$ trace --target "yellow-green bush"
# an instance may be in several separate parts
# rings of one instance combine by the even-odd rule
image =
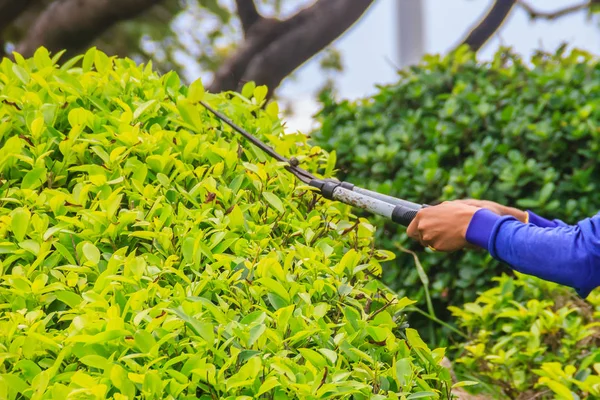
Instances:
[[[315,171],[329,168],[327,154],[308,145],[303,134],[283,135],[276,104],[262,108],[267,89],[247,84],[242,94],[205,94],[200,81],[186,88],[174,72],[159,77],[150,66],[136,66],[132,60],[111,58],[94,49],[61,65],[42,48],[31,59],[1,60],[0,74],[0,399],[176,399],[325,398],[384,399],[448,398],[451,383],[448,371],[439,365],[444,349],[430,350],[415,330],[406,327],[402,311],[412,301],[397,297],[372,276],[381,273],[380,262],[393,256],[373,247],[373,226],[352,216],[348,207],[320,199],[272,160],[248,144],[196,104],[201,97],[286,155],[295,155],[305,168]]]
[[[460,327],[468,333],[468,340],[456,346],[458,354],[455,369],[460,375],[481,383],[477,387],[499,399],[531,398],[568,400],[600,397],[600,292],[595,291],[584,301],[562,286],[525,275],[515,278],[504,275],[494,279],[495,286],[481,294],[476,300],[461,307],[450,307]]]

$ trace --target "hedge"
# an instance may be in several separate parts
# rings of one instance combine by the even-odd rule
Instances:
[[[373,247],[373,225],[351,215],[349,207],[321,199],[295,180],[282,166],[248,144],[196,103],[202,98],[287,156],[294,154],[305,168],[315,171],[328,168],[327,153],[308,145],[303,134],[283,135],[276,102],[263,106],[267,88],[247,84],[241,93],[206,94],[200,81],[184,87],[175,73],[158,76],[150,64],[137,66],[132,60],[110,57],[95,49],[58,65],[60,54],[51,55],[41,47],[30,60],[15,54],[15,62],[5,58],[0,62],[0,382],[1,399],[170,399],[331,398],[376,399],[449,398],[452,384],[449,372],[440,365],[445,350],[431,349],[405,321],[404,311],[413,301],[395,295],[372,276],[381,273],[381,263],[394,255]]]
[[[312,135],[311,142],[336,153],[339,178],[367,188],[416,202],[432,204],[456,198],[481,198],[531,210],[548,218],[560,218],[571,224],[595,214],[600,209],[598,156],[600,148],[600,67],[596,58],[582,51],[561,49],[554,54],[538,53],[526,61],[508,49],[502,49],[489,61],[482,61],[463,47],[457,52],[444,56],[429,56],[419,65],[399,73],[399,82],[379,87],[375,96],[354,101],[333,99],[327,92],[321,96],[322,108],[318,115],[321,126]],[[446,307],[474,300],[477,293],[489,287],[493,277],[511,270],[485,253],[471,250],[448,254],[434,253],[406,239],[405,229],[380,219],[370,218],[379,228],[377,232],[377,247],[393,250],[400,245],[416,251],[428,277],[436,314],[443,320],[449,317]],[[399,293],[416,299],[424,306],[424,291],[412,254],[398,252],[395,262],[385,264],[384,281]]]
[[[474,301],[459,307],[450,307],[461,329],[467,332],[468,339],[458,345],[458,356],[455,361],[454,369],[458,375],[481,383],[477,387],[484,393],[495,399],[583,399],[600,397],[600,351],[599,347],[600,305],[600,291],[595,291],[585,301],[564,287],[529,276],[517,274],[517,277],[502,276],[494,279],[493,287],[484,292]]]

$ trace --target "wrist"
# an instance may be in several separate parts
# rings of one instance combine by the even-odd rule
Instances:
[[[461,225],[461,235],[463,239],[467,240],[467,233],[470,225],[474,217],[477,212],[478,211],[482,209],[481,207],[472,206],[465,210]]]

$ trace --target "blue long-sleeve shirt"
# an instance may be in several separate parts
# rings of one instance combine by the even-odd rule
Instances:
[[[526,224],[510,216],[500,216],[486,209],[480,209],[474,215],[467,230],[466,239],[470,243],[487,250],[496,259],[504,262],[519,272],[574,288],[581,297],[586,298],[592,290],[600,285],[600,213],[579,222],[575,225],[568,225],[559,220],[547,220],[528,210],[530,221]]]

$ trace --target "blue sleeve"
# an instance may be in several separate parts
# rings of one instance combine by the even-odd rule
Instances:
[[[529,223],[539,227],[552,227],[552,228],[560,226],[566,227],[567,225],[562,221],[557,219],[551,220],[546,219],[540,216],[529,210],[527,212],[529,215]]]
[[[581,297],[586,298],[592,290],[600,285],[600,213],[593,217],[585,219],[572,226],[556,221],[543,222],[530,220],[530,224],[525,224],[510,216],[500,216],[486,209],[480,209],[475,213],[468,227],[466,237],[468,242],[485,249],[495,258],[506,263],[519,272],[574,288]],[[540,223],[540,227],[533,222]]]

